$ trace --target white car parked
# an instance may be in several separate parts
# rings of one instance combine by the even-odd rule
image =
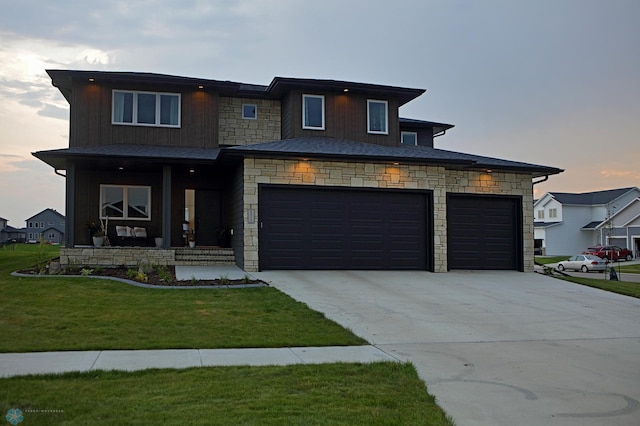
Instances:
[[[567,260],[559,262],[557,268],[558,270],[562,271],[566,269],[570,270],[586,272],[593,271],[597,271],[604,272],[607,268],[608,262],[595,255],[582,254],[573,256]]]

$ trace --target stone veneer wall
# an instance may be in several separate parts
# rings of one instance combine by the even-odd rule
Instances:
[[[73,248],[60,248],[60,260],[61,266],[87,266],[94,267],[101,266],[105,267],[122,266],[138,266],[142,263],[153,265],[175,265],[175,250],[171,249],[166,249],[135,247],[102,247],[98,248],[90,247],[77,247]]]
[[[495,172],[491,173],[451,170],[447,170],[446,174],[447,192],[454,193],[510,195],[522,196],[523,251],[523,272],[534,272],[534,240],[533,191],[532,176],[528,174],[505,173]],[[444,250],[446,250],[446,230],[444,240]]]
[[[533,271],[533,193],[531,176],[527,174],[499,173],[492,173],[446,170],[442,167],[417,165],[394,165],[379,163],[342,162],[326,161],[308,161],[247,158],[244,162],[244,211],[253,210],[258,218],[258,184],[275,184],[339,186],[370,188],[421,189],[433,191],[434,209],[434,271],[439,272],[447,272],[447,238],[446,197],[447,193],[466,193],[512,195],[522,196],[524,238],[523,236],[524,270],[528,272]],[[242,267],[247,271],[257,271],[259,266],[258,249],[258,220],[253,223],[247,223],[245,216],[244,231],[244,263]]]
[[[281,110],[279,101],[270,100],[220,97],[219,108],[219,145],[246,145],[281,139]],[[253,104],[257,105],[257,119],[242,119],[242,104]]]

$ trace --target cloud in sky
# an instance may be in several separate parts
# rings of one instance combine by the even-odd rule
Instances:
[[[303,2],[292,0],[184,0],[180,1],[154,0],[100,2],[23,0],[6,4],[0,19],[0,153],[33,162],[32,151],[66,147],[68,131],[68,104],[43,71],[48,68],[155,72],[268,85],[273,76],[339,79],[428,89],[426,94],[402,108],[401,116],[452,123],[457,126],[435,142],[441,148],[565,168],[566,172],[535,187],[536,191],[574,192],[640,185],[638,173],[622,174],[636,169],[640,150],[640,56],[638,52],[640,4],[637,0],[574,0],[522,2],[503,0],[468,1],[370,0]],[[32,209],[26,217],[49,206],[32,194],[20,202]],[[0,211],[0,215],[14,221],[25,219],[12,212]],[[63,198],[63,185],[50,190]],[[13,161],[11,167],[25,167]]]

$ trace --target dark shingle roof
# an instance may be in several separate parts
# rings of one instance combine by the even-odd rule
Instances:
[[[57,169],[64,169],[66,159],[81,158],[91,158],[106,159],[117,158],[142,160],[148,162],[170,160],[174,162],[195,161],[202,163],[211,163],[221,160],[226,156],[273,157],[310,157],[348,161],[378,161],[441,165],[451,168],[487,170],[491,169],[527,173],[531,173],[535,177],[560,173],[562,169],[532,164],[456,152],[421,146],[384,146],[362,142],[322,137],[306,137],[302,138],[281,140],[248,145],[217,148],[189,148],[179,147],[117,144],[93,147],[77,147],[37,152],[32,154]]]
[[[550,193],[556,200],[562,204],[585,205],[603,205],[609,203],[617,198],[634,189],[632,186],[628,188],[624,188],[600,191],[583,193],[568,193],[552,192]]]
[[[336,80],[279,77],[274,77],[268,86],[210,79],[178,76],[157,73],[69,70],[45,70],[52,79],[52,84],[60,90],[68,101],[71,103],[72,79],[89,80],[99,82],[105,81],[112,82],[122,82],[136,84],[148,84],[167,87],[194,87],[203,86],[204,90],[213,89],[224,96],[233,96],[246,97],[253,96],[279,100],[287,91],[294,89],[317,90],[333,92],[342,92],[346,89],[354,93],[362,93],[397,97],[400,106],[425,93],[425,89],[420,89],[365,83]]]
[[[158,146],[127,144],[115,144],[111,145],[88,147],[76,147],[45,151],[40,151],[33,153],[34,156],[49,164],[56,169],[64,169],[66,158],[84,158],[91,157],[114,158],[156,160],[193,160],[209,162],[217,160],[221,150],[218,148],[193,148],[169,146]]]
[[[429,121],[413,119],[399,117],[399,122],[400,126],[403,130],[406,129],[415,129],[432,128],[434,136],[439,134],[454,127],[454,125],[450,124]]]
[[[321,137],[305,137],[294,139],[280,140],[256,144],[226,148],[224,152],[255,156],[312,156],[328,158],[336,158],[357,160],[400,161],[428,164],[442,164],[464,168],[483,169],[497,169],[524,172],[530,172],[537,176],[559,173],[563,171],[556,168],[456,152],[421,146],[383,146],[361,142]]]
[[[580,229],[584,230],[591,230],[596,229],[598,225],[602,223],[602,221],[593,221],[585,225]]]

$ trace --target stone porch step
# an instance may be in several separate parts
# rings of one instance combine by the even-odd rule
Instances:
[[[182,265],[235,265],[235,258],[233,250],[229,248],[209,247],[198,247],[194,248],[175,248],[175,264]]]

